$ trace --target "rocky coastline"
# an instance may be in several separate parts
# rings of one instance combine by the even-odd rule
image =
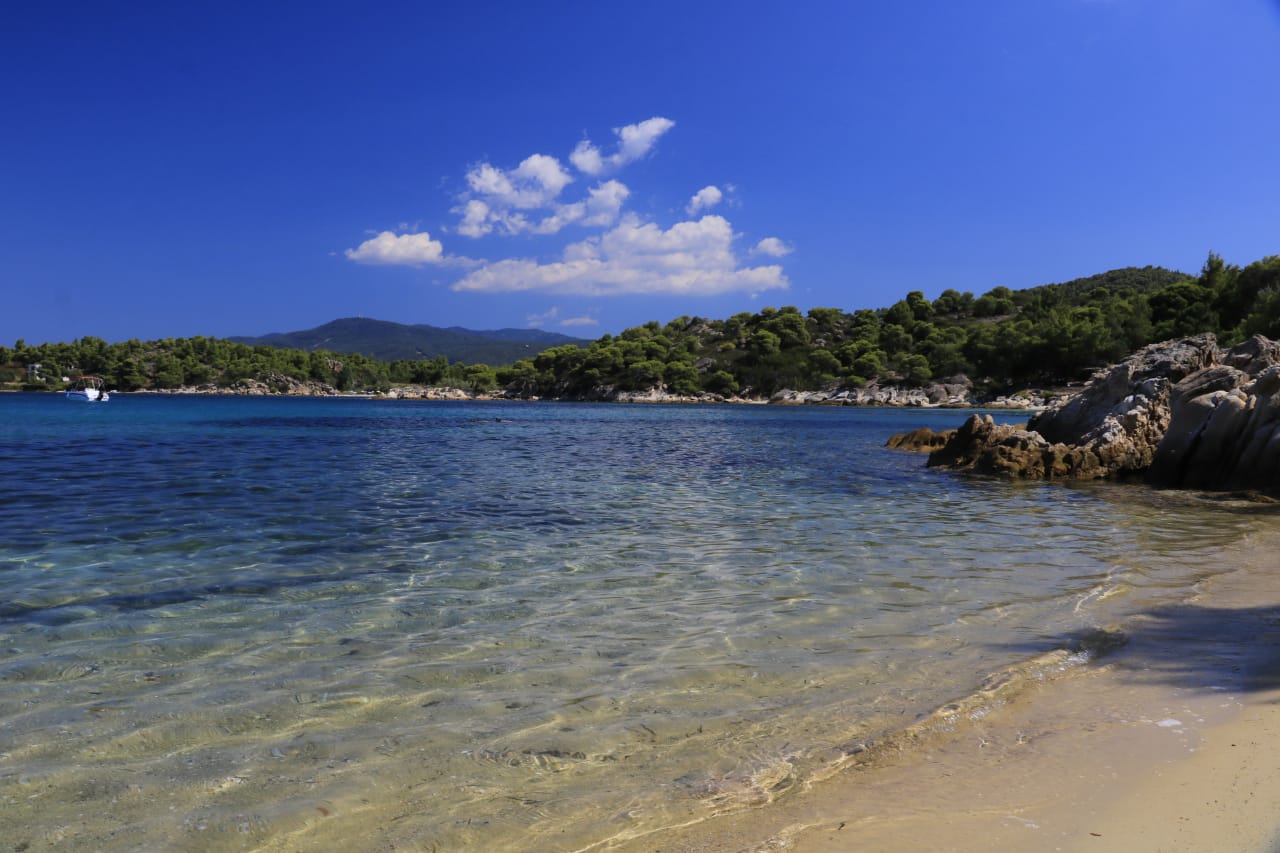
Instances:
[[[1280,344],[1258,335],[1233,348],[1222,350],[1211,333],[1147,346],[1119,364],[1096,374],[1079,393],[1053,402],[1023,426],[998,424],[988,415],[971,415],[958,429],[936,433],[924,429],[890,438],[889,447],[929,452],[928,466],[1029,479],[1058,480],[1141,480],[1156,486],[1237,492],[1280,498]]]
[[[1053,391],[1029,390],[1007,395],[983,396],[974,394],[972,385],[965,381],[932,384],[918,388],[870,385],[863,388],[804,392],[782,390],[772,395],[767,402],[779,405],[822,405],[885,406],[931,408],[980,408],[1026,410],[1041,410],[1057,395]]]
[[[968,381],[953,381],[916,388],[891,385],[872,385],[856,389],[834,388],[816,391],[781,390],[769,396],[726,396],[709,393],[679,395],[660,387],[639,391],[624,391],[602,386],[589,396],[571,398],[574,402],[702,403],[914,407],[923,408],[983,408],[1037,411],[1044,408],[1058,393],[1050,391],[1021,391],[1013,394],[984,397],[975,395]],[[398,386],[379,392],[343,393],[332,385],[282,376],[271,376],[264,379],[242,379],[228,386],[208,384],[167,389],[154,389],[135,393],[266,396],[352,396],[389,400],[441,400],[464,401],[520,400],[527,401],[570,399],[521,395],[504,391],[478,392],[449,387],[416,385]]]

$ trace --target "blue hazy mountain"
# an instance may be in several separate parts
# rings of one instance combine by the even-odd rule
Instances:
[[[378,360],[429,359],[444,356],[451,362],[478,363],[499,366],[532,356],[545,349],[565,345],[585,346],[591,341],[536,329],[471,330],[458,327],[442,328],[424,324],[411,325],[366,318],[343,318],[309,330],[269,334],[257,337],[236,336],[228,339],[238,343],[306,350],[326,350],[338,353],[359,353]]]

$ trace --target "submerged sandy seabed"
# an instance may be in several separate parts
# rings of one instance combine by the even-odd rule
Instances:
[[[672,852],[785,850],[806,853],[856,851],[1252,851],[1273,850],[1280,834],[1280,638],[1280,534],[1268,534],[1230,557],[1240,565],[1203,583],[1192,601],[1142,614],[1123,626],[1128,642],[1067,678],[1048,681],[959,722],[951,731],[879,757],[874,766],[858,766],[760,810],[729,815],[607,849]]]

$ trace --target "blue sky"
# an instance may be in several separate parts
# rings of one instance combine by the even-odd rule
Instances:
[[[586,338],[684,314],[718,318],[771,306],[885,307],[911,290],[1023,288],[1138,264],[1197,271],[1210,250],[1240,265],[1280,251],[1280,1],[1270,0],[922,0],[918,2],[503,2],[218,2],[9,4],[0,39],[0,343],[259,334],[304,329],[348,315],[479,329],[533,326]]]

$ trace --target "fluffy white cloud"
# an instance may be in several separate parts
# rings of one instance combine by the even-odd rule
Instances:
[[[710,209],[720,203],[723,198],[723,192],[712,184],[698,191],[691,199],[686,209],[687,213],[692,216],[702,211]]]
[[[605,169],[604,160],[599,150],[587,139],[579,142],[570,156],[570,162],[583,173],[594,176],[602,173]]]
[[[574,180],[556,158],[543,154],[533,154],[514,169],[505,170],[486,162],[474,166],[466,174],[467,191],[452,211],[460,217],[456,232],[465,236],[479,238],[497,231],[508,234],[554,234],[571,224],[587,227],[607,227],[615,223],[630,192],[626,186],[615,180],[601,182],[588,190],[586,196],[571,202],[561,201],[561,193]],[[606,157],[586,139],[580,143],[569,158],[580,171],[593,176],[641,158],[651,150],[657,139],[675,124],[669,119],[654,117],[642,122],[614,130],[618,140],[616,152]]]
[[[665,229],[622,211],[632,192],[619,180],[599,178],[595,184],[567,198],[565,190],[575,179],[556,157],[535,153],[510,170],[482,161],[466,171],[466,190],[458,196],[452,212],[458,217],[454,232],[473,239],[493,235],[553,235],[572,225],[594,230],[595,236],[566,245],[558,262],[514,258],[490,263],[445,255],[441,243],[413,226],[383,232],[345,252],[347,259],[366,264],[462,266],[472,270],[453,286],[455,290],[496,293],[521,291],[583,295],[647,294],[711,295],[732,292],[756,293],[790,286],[780,265],[743,266],[735,255],[735,236],[727,219],[707,212],[721,205],[735,206],[733,185],[705,185],[687,203],[689,219]],[[568,159],[583,174],[598,176],[647,156],[661,137],[676,125],[672,120],[658,116],[613,130],[617,140],[612,152],[603,152],[587,139],[579,143]],[[744,250],[747,255],[786,256],[792,248],[771,236]],[[555,311],[528,317],[530,324],[595,325],[597,321],[587,316],[560,320]]]
[[[583,173],[594,176],[642,158],[650,151],[658,139],[675,125],[674,121],[661,117],[653,117],[644,121],[613,130],[619,141],[615,153],[606,157],[593,143],[584,139],[576,147],[570,157],[570,162]]]
[[[584,315],[582,316],[566,318],[558,324],[563,327],[599,326],[599,319]]]
[[[476,198],[453,210],[463,215],[456,232],[471,237],[480,237],[490,233],[496,228],[507,234],[527,233],[541,235],[554,234],[571,224],[593,227],[606,227],[616,222],[630,191],[625,185],[614,179],[590,188],[586,198],[575,203],[547,205],[548,215],[541,217],[533,217],[524,212],[494,207]]]
[[[653,117],[640,123],[626,126],[616,131],[619,138],[619,151],[613,158],[617,166],[638,160],[648,152],[660,137],[675,125],[674,121],[661,117]]]
[[[383,231],[376,236],[363,242],[355,249],[346,249],[345,254],[348,259],[360,263],[386,265],[408,265],[415,266],[444,263],[443,246],[439,241],[433,240],[427,232],[396,235],[390,231]]]
[[[466,179],[469,187],[488,205],[499,208],[532,209],[544,207],[552,203],[573,179],[556,158],[541,154],[534,154],[527,158],[514,170],[503,170],[486,163],[481,163],[468,172]]]
[[[581,225],[601,227],[611,225],[618,220],[622,206],[630,195],[630,189],[616,180],[610,180],[592,188],[586,201],[584,213]]]
[[[460,210],[462,214],[462,220],[456,230],[465,236],[477,238],[485,235],[493,231],[493,226],[489,219],[490,207],[482,201],[474,199],[468,201]]]
[[[759,254],[768,255],[774,257],[782,257],[791,253],[794,249],[776,237],[768,237],[759,241],[753,249],[751,254]]]
[[[453,286],[454,290],[480,292],[534,291],[563,294],[592,295],[654,294],[711,295],[737,291],[755,292],[772,289],[785,289],[789,284],[780,266],[739,267],[732,250],[733,234],[730,224],[720,216],[708,215],[698,220],[682,222],[664,230],[652,223],[643,223],[633,216],[625,216],[617,227],[599,237],[568,245],[562,261],[544,264],[524,259],[503,260],[474,270]]]

